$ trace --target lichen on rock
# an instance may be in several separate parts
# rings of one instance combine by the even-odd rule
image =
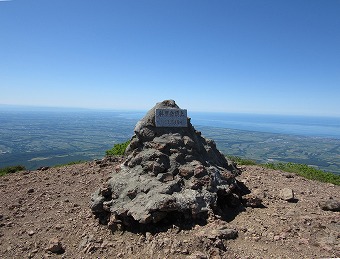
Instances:
[[[155,127],[155,109],[179,109],[174,100],[167,100],[156,104],[136,126],[130,143],[126,150],[126,159],[120,166],[115,168],[106,184],[93,193],[91,200],[91,208],[93,213],[114,230],[124,227],[144,226],[169,221],[176,221],[176,218],[183,218],[194,222],[207,220],[209,216],[223,213],[228,207],[240,205],[240,192],[235,178],[240,171],[219,152],[214,141],[206,139],[192,125],[187,117],[187,127]]]

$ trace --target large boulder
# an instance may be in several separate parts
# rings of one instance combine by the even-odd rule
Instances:
[[[174,127],[156,127],[155,120],[156,109],[169,109],[169,111],[178,111],[179,108],[173,100],[167,100],[156,104],[136,126],[130,144],[126,150],[126,159],[121,165],[115,168],[106,184],[93,193],[91,200],[91,208],[93,213],[114,230],[123,227],[135,227],[171,221],[173,224],[178,218],[187,219],[193,222],[206,220],[210,216],[223,213],[229,208],[240,204],[240,194],[235,176],[239,174],[239,170],[231,163],[217,149],[214,141],[203,138],[200,132],[195,130],[190,122],[190,118],[185,118],[188,126]]]

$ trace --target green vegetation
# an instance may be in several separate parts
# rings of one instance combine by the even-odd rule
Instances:
[[[331,173],[309,166],[305,164],[291,163],[293,162],[285,163],[273,163],[259,164],[255,161],[250,159],[246,159],[236,156],[229,156],[228,154],[227,158],[232,161],[239,165],[259,165],[263,167],[272,169],[277,170],[281,170],[287,172],[294,173],[308,179],[314,180],[322,182],[326,182],[331,183],[336,185],[340,185],[340,175],[338,175]]]
[[[114,144],[113,148],[109,150],[106,151],[106,156],[125,155],[124,154],[127,147],[130,144],[130,140],[127,141],[123,143]]]
[[[242,158],[237,156],[227,156],[227,158],[238,165],[256,165],[257,163],[256,161],[249,159]]]
[[[78,161],[74,161],[64,164],[60,164],[52,166],[55,168],[71,165],[80,164],[86,162],[85,160],[79,160]]]
[[[340,185],[340,175],[336,175],[332,173],[321,171],[323,170],[316,169],[307,165],[294,163],[288,162],[290,163],[268,163],[261,166],[263,166],[267,168],[278,170],[282,170],[282,171],[294,173],[298,175],[302,176],[308,179],[324,182],[332,183],[336,185]]]
[[[10,173],[14,173],[20,171],[26,170],[26,168],[25,167],[21,165],[16,165],[18,166],[10,166],[2,168],[0,168],[0,176],[2,176]]]

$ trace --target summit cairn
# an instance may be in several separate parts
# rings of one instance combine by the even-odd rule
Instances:
[[[126,158],[122,164],[115,168],[105,185],[93,193],[91,199],[91,210],[99,218],[101,222],[108,225],[113,231],[124,228],[135,230],[139,228],[158,224],[180,224],[186,221],[193,223],[205,223],[209,217],[216,215],[222,215],[231,207],[237,207],[240,203],[240,191],[235,178],[240,172],[217,149],[214,141],[203,138],[200,132],[195,130],[187,116],[187,111],[179,108],[173,100],[166,100],[157,104],[147,113],[145,117],[136,124],[133,136],[125,154]]]

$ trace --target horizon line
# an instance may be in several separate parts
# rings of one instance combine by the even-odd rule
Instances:
[[[67,111],[65,110],[73,111],[77,110],[88,111],[109,111],[132,112],[146,112],[152,108],[147,109],[119,108],[108,108],[96,107],[98,108],[93,107],[89,108],[90,107],[82,107],[60,106],[54,106],[36,105],[14,104],[4,104],[0,103],[0,109],[6,107],[11,107],[18,110],[26,108],[31,108],[41,110],[62,110]],[[252,115],[284,116],[307,117],[319,117],[340,118],[340,114],[327,115],[315,114],[301,114],[281,113],[259,112],[249,112],[221,111],[215,111],[191,110],[188,109],[189,112],[199,113],[216,114],[229,114]]]

